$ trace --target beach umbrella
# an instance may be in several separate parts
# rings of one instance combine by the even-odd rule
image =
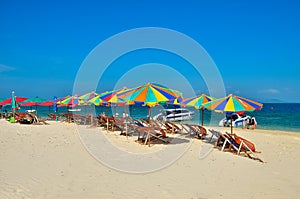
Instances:
[[[45,102],[40,103],[37,105],[42,106],[53,106],[55,103],[51,101],[47,101]]]
[[[148,107],[148,123],[150,123],[151,113],[151,107],[158,105],[161,103],[165,103],[176,98],[178,98],[182,96],[182,95],[179,91],[165,87],[161,85],[152,83],[148,83],[136,88],[132,91],[128,92],[131,93],[127,95],[124,99],[126,101],[130,104],[136,104],[146,106]],[[150,136],[148,131],[148,141],[150,147]]]
[[[118,93],[126,90],[126,88],[121,88],[123,89],[108,91],[104,92],[98,95],[90,100],[88,101],[91,103],[92,103],[97,106],[102,105],[106,106],[108,109],[108,106],[121,106],[126,104],[126,102],[117,96]],[[106,109],[106,113],[107,115],[107,111]]]
[[[53,103],[53,111],[56,112],[58,111],[57,104],[58,99],[56,98],[58,97],[54,96],[52,101]]]
[[[83,105],[83,102],[79,100],[78,95],[73,95],[75,96],[71,96],[66,98],[61,101],[57,102],[57,104],[68,106],[74,106]]]
[[[108,91],[105,92],[100,94],[99,97],[100,98],[105,101],[109,103],[109,105],[116,106],[122,106],[126,104],[126,102],[117,94],[122,93],[123,93],[128,90],[128,89],[124,87],[124,88],[116,90]]]
[[[96,106],[105,105],[109,104],[98,96],[100,95],[97,96],[89,100],[88,102],[95,105]]]
[[[99,95],[89,100],[88,103],[94,104],[96,106],[106,106],[106,116],[108,113],[108,103],[99,97]]]
[[[131,102],[131,103],[128,101],[124,100],[124,98],[128,96],[134,92],[138,87],[134,88],[127,88],[122,91],[118,92],[117,96],[121,99],[123,99],[129,107],[130,117],[132,114],[132,105],[135,103]]]
[[[78,97],[79,100],[83,100],[83,101],[87,102],[91,99],[97,96],[98,94],[99,96],[99,94],[93,91],[82,95]]]
[[[50,112],[50,107],[54,105],[55,103],[52,101],[47,101],[45,102],[39,103],[38,106],[48,106],[49,108],[48,112],[49,111],[50,114],[51,110]]]
[[[193,107],[199,110],[201,110],[202,114],[202,127],[204,123],[204,113],[205,107],[203,106],[204,104],[214,100],[214,98],[209,96],[205,94],[203,94],[190,98],[188,98],[182,102],[183,105]]]
[[[170,105],[174,106],[175,108],[178,107],[178,108],[182,106],[183,98],[182,96],[177,97],[179,98],[175,98],[168,101],[164,103],[159,103],[164,105],[165,103],[167,106]]]
[[[141,86],[134,89],[134,91],[130,91],[130,94],[125,97],[124,96],[124,100],[128,102],[130,104],[136,104],[143,105],[148,107],[148,121],[150,121],[151,111],[151,107],[158,105],[161,103],[165,103],[171,100],[181,97],[183,95],[179,91],[165,87],[161,85],[152,83],[148,83],[146,84]]]
[[[79,101],[80,104],[82,105],[86,105],[90,104],[89,101],[90,100],[99,95],[99,94],[93,91],[82,95],[78,97]]]
[[[263,106],[263,104],[252,100],[230,94],[231,95],[226,96],[226,97],[214,100],[203,105],[205,108],[219,112],[244,112],[246,111],[251,112],[256,110],[260,110]],[[232,124],[232,120],[231,123],[231,134],[233,131]]]
[[[29,106],[27,105],[31,106],[33,105],[37,106],[41,103],[47,102],[48,100],[42,98],[36,97],[32,98],[30,98],[26,100],[25,100],[19,104],[22,106]]]
[[[37,111],[37,106],[39,106],[39,104],[49,101],[47,100],[42,98],[36,97],[32,98],[30,98],[26,100],[25,100],[19,104],[22,106],[32,106],[30,107],[35,106],[36,108],[36,113]]]
[[[19,106],[16,100],[15,93],[16,92],[12,91],[11,106],[12,111],[14,112],[19,109]]]
[[[62,104],[62,100],[63,101],[68,98],[73,97],[71,95],[67,95],[67,96],[57,99],[56,100],[56,104],[60,106],[68,106],[68,104]]]
[[[0,98],[0,103],[4,101],[5,99],[4,98]],[[0,105],[1,109],[2,107],[1,111],[3,112],[4,111],[3,108],[5,106]]]
[[[0,105],[8,105],[12,103],[12,98],[9,98],[5,100],[1,102],[0,101]],[[23,101],[28,99],[29,98],[19,97],[15,96],[15,101],[18,103],[23,102]]]

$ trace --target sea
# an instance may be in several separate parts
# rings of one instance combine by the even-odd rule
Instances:
[[[258,124],[257,128],[261,129],[278,130],[300,132],[300,103],[265,103],[262,109],[258,111],[250,112],[246,112],[246,115],[253,116],[255,117]],[[80,109],[80,111],[72,112],[78,114],[83,114],[83,115],[91,113],[94,115],[104,114],[108,114],[109,116],[116,115],[122,116],[123,113],[129,114],[134,119],[144,118],[148,118],[148,107],[144,106],[132,105],[133,106],[114,107],[92,106],[83,106],[75,107],[75,109]],[[219,121],[225,117],[225,114],[213,112],[214,111],[204,110],[204,125],[209,126],[218,126]],[[55,113],[53,107],[43,107],[39,106],[37,107],[21,107],[19,112],[24,112],[32,109],[37,110],[38,115],[43,118],[47,118],[49,113]],[[201,124],[202,122],[202,113],[198,110],[191,107],[188,107],[189,110],[194,112],[193,120],[185,122]],[[151,117],[152,117],[164,110],[164,106],[157,106],[150,109],[150,113]],[[67,107],[59,107],[56,113],[60,114],[69,112]],[[10,106],[6,106],[1,110],[5,112],[5,108],[10,113]]]

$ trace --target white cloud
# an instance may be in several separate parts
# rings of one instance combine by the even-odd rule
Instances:
[[[268,89],[260,91],[260,93],[274,94],[276,94],[280,93],[279,90],[271,88],[269,89]]]
[[[0,64],[0,72],[11,71],[16,69],[14,68],[13,67],[2,64]]]

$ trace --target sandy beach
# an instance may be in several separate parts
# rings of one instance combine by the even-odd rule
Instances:
[[[300,133],[256,129],[252,130],[234,129],[236,133],[252,141],[261,153],[257,154],[265,163],[243,157],[227,152],[222,152],[212,147],[213,145],[204,141],[195,139],[176,144],[176,148],[186,144],[187,148],[180,157],[170,165],[152,172],[136,174],[119,171],[103,164],[92,155],[82,143],[83,138],[79,136],[77,127],[72,124],[57,122],[49,122],[49,125],[28,125],[12,124],[2,119],[0,119],[0,198],[48,199],[85,198],[295,198],[299,198],[300,190]],[[89,128],[83,125],[84,133],[97,142],[97,137],[105,135],[108,141],[122,150],[130,153],[153,154],[162,150],[172,148],[172,144],[153,143],[150,147],[134,142],[134,137],[119,136],[117,132],[105,132],[100,127],[94,128]],[[128,163],[127,167],[135,167],[134,163]],[[184,137],[177,139],[184,140]],[[231,129],[222,129],[228,131]]]

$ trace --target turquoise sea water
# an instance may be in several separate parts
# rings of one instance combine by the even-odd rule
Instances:
[[[293,131],[300,132],[300,103],[265,103],[261,111],[250,112],[245,114],[255,117],[258,123],[258,129],[269,129],[280,130]],[[81,109],[81,111],[76,113],[84,114],[91,113],[95,114],[105,113],[107,110],[109,115],[116,112],[120,115],[125,111],[128,113],[132,113],[132,118],[147,118],[148,112],[148,108],[143,106],[121,107],[112,107],[112,108],[88,106],[84,106],[82,107],[75,107]],[[220,120],[224,118],[224,114],[212,112],[205,109],[204,120],[204,125],[217,126]],[[47,113],[53,113],[53,107],[37,107],[38,114],[42,117],[47,117]],[[193,108],[187,108],[195,112],[193,121],[188,122],[201,123],[201,112]],[[151,109],[151,115],[152,117],[160,112],[164,107],[158,106]],[[58,109],[58,113],[67,113],[67,107],[62,107]],[[21,107],[20,112],[23,112],[27,109],[32,109],[29,107]],[[9,111],[11,107],[7,106],[5,108]],[[36,107],[31,107],[34,109],[36,109]]]

